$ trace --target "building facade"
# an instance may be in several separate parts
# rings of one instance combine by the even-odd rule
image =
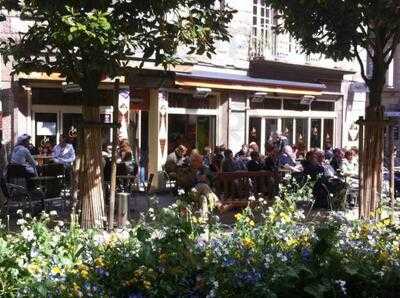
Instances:
[[[321,56],[305,56],[290,35],[276,35],[273,30],[275,25],[274,12],[261,0],[229,1],[225,2],[238,11],[230,25],[231,38],[230,42],[219,42],[216,46],[216,53],[211,59],[202,56],[186,55],[184,49],[179,55],[185,63],[170,70],[174,78],[171,84],[164,86],[154,84],[158,77],[157,69],[148,62],[144,67],[152,71],[147,76],[137,75],[135,80],[129,80],[127,74],[121,88],[130,90],[129,114],[126,120],[127,136],[135,146],[138,155],[147,153],[149,161],[148,173],[160,173],[167,156],[179,143],[200,150],[222,144],[237,152],[243,143],[256,142],[260,147],[261,152],[266,153],[268,140],[274,132],[285,133],[292,144],[299,148],[353,147],[358,145],[358,126],[354,123],[364,114],[366,91],[361,79],[357,62],[334,62]],[[82,111],[80,93],[63,93],[62,80],[57,74],[49,76],[38,73],[10,77],[10,69],[2,65],[1,70],[2,133],[4,141],[12,144],[19,134],[30,133],[36,146],[48,142],[56,144],[61,133],[71,133],[80,125]],[[112,121],[112,80],[105,80],[100,86],[102,93],[100,118],[104,121]],[[1,39],[14,34],[27,26],[17,18],[8,18],[0,29]],[[155,186],[162,187],[162,176],[156,175]],[[110,131],[104,131],[104,141],[110,140]]]

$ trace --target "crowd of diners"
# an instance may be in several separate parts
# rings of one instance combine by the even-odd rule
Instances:
[[[347,150],[329,147],[324,150],[313,148],[308,152],[300,151],[289,144],[288,139],[282,134],[276,133],[271,136],[266,145],[266,155],[260,154],[259,146],[255,142],[244,144],[238,152],[234,152],[223,145],[212,149],[206,146],[203,153],[195,149],[189,152],[185,146],[179,145],[173,152],[169,154],[165,166],[165,170],[171,179],[176,180],[178,186],[187,189],[199,186],[204,190],[208,185],[207,194],[214,189],[217,175],[221,173],[228,173],[242,171],[258,172],[263,171],[269,171],[283,175],[289,173],[296,177],[307,177],[315,180],[322,177],[325,179],[334,178],[353,185],[358,182],[358,150],[354,148]],[[265,187],[261,188],[261,192],[267,192],[277,185],[272,185],[270,180],[265,179]]]
[[[63,166],[64,174],[70,179],[73,164],[76,158],[75,148],[71,139],[68,134],[61,134],[57,145],[47,144],[38,149],[31,143],[31,136],[27,134],[23,134],[17,138],[16,144],[12,149],[10,156],[6,156],[3,168],[3,175],[7,178],[9,166],[16,165],[21,166],[23,173],[18,173],[22,178],[26,178],[28,189],[34,187],[34,183],[32,183],[31,178],[40,176],[43,170],[47,165],[58,164]],[[140,172],[141,182],[146,183],[145,172],[147,154],[142,151],[140,162],[136,163],[132,149],[127,140],[121,140],[117,147],[117,163],[123,165],[126,169],[124,175],[138,176],[137,175],[140,168]],[[105,167],[110,167],[111,161],[111,145],[106,143],[102,146],[103,168],[106,171]]]

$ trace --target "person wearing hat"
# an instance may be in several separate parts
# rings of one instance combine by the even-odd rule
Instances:
[[[32,156],[28,148],[30,143],[31,136],[27,134],[23,134],[17,138],[17,142],[12,152],[10,164],[21,165],[25,167],[26,173],[26,177],[32,177],[37,176],[37,168],[36,170],[37,163]]]

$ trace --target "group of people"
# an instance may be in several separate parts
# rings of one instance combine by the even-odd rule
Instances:
[[[23,134],[17,138],[17,142],[12,150],[11,156],[9,160],[9,164],[13,165],[21,165],[25,170],[25,178],[33,177],[38,175],[38,162],[36,161],[32,152],[35,152],[34,147],[31,142],[31,136],[27,134]],[[61,135],[59,144],[55,145],[51,154],[51,159],[54,163],[63,165],[67,168],[71,167],[76,157],[74,148],[73,148],[72,144],[68,143],[68,137],[64,135]]]
[[[307,180],[309,176],[314,180],[324,181],[325,184],[330,184],[333,180],[336,183],[343,182],[342,187],[335,186],[332,191],[336,188],[340,189],[346,185],[357,183],[358,169],[358,151],[354,148],[350,150],[327,148],[323,150],[314,148],[307,152],[300,152],[291,146],[284,135],[275,134],[266,145],[266,154],[262,155],[257,144],[253,142],[248,145],[244,144],[241,149],[236,153],[222,145],[214,148],[206,147],[202,155],[196,148],[190,152],[183,145],[179,145],[168,157],[165,166],[165,170],[171,178],[176,180],[178,186],[185,188],[194,187],[200,183],[209,185],[209,190],[213,189],[215,178],[217,173],[244,171],[268,171],[285,174],[290,172],[295,177]],[[272,194],[271,188],[277,189],[276,181],[268,181],[264,178],[262,192]]]

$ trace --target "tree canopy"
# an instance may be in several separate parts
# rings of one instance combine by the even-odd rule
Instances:
[[[267,4],[272,6],[278,13],[278,17],[283,20],[280,30],[286,30],[295,38],[307,53],[321,53],[334,60],[353,59],[358,59],[361,69],[361,73],[370,90],[370,104],[380,104],[386,73],[400,40],[400,2],[396,0],[309,0],[302,1],[294,0],[266,0]],[[361,54],[363,50],[367,50],[368,57],[372,64],[372,73],[367,73]]]
[[[21,33],[17,41],[11,38],[1,43],[1,52],[6,62],[13,56],[13,67],[15,72],[43,71],[48,73],[59,72],[70,81],[80,84],[85,89],[95,89],[103,76],[115,77],[130,58],[151,59],[157,64],[167,65],[176,62],[176,55],[179,47],[187,48],[190,53],[211,55],[215,51],[214,42],[229,39],[228,24],[232,18],[234,11],[220,1],[208,0],[153,0],[139,1],[121,0],[117,1],[107,0],[95,0],[79,1],[71,0],[59,1],[37,0],[0,0],[1,8],[15,13],[23,19],[31,22],[28,31]],[[95,86],[85,86],[90,83]]]

